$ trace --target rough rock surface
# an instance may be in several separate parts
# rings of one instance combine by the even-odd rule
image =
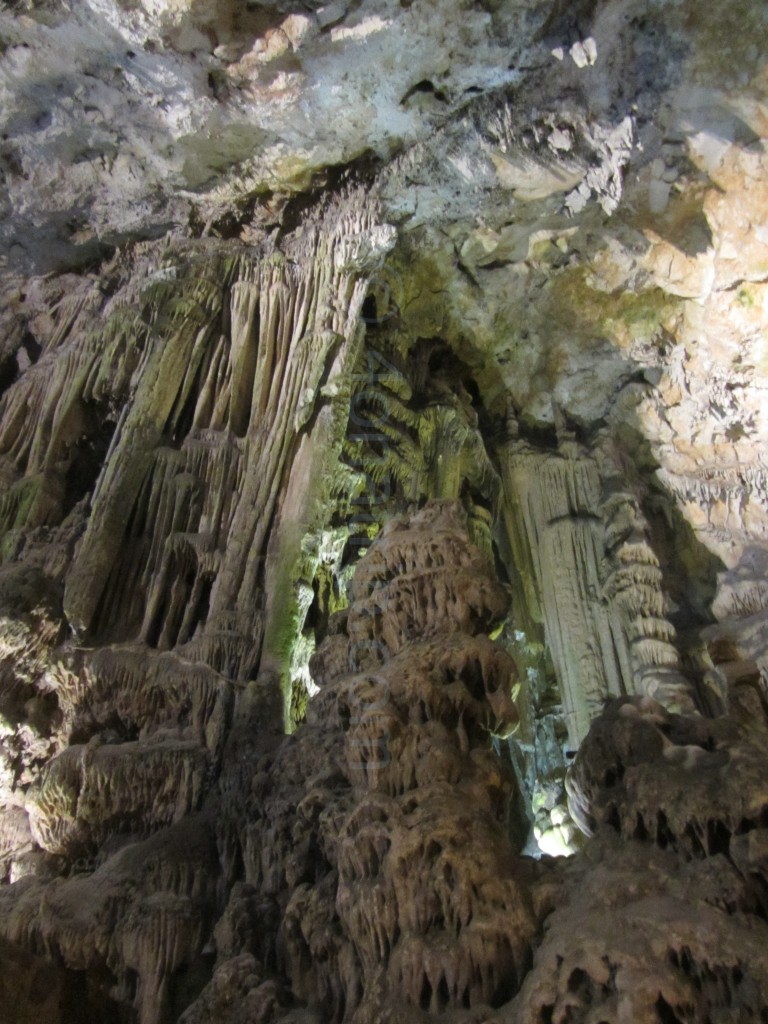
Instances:
[[[0,1020],[61,1024],[354,1020],[358,1024],[760,1020],[766,1016],[766,709],[768,705],[768,402],[768,11],[754,0],[575,0],[81,0],[8,0],[0,11]]]
[[[435,1013],[482,1004],[499,1005],[515,990],[526,968],[537,925],[528,883],[532,873],[516,855],[507,834],[510,798],[517,784],[492,753],[492,734],[507,734],[518,722],[511,695],[517,672],[511,657],[477,632],[505,613],[506,600],[477,550],[471,547],[456,506],[437,503],[405,522],[391,521],[355,573],[346,630],[347,663],[310,704],[307,722],[253,781],[258,817],[244,839],[246,881],[284,907],[281,929],[285,966],[296,994],[330,1020],[376,1021],[387,1003],[388,1020],[404,1019],[418,1009]],[[292,797],[287,800],[283,779],[292,779]],[[323,646],[315,657],[324,662]]]

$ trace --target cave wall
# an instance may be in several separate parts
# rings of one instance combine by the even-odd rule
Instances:
[[[13,1024],[246,1022],[529,1022],[763,1020],[767,1013],[765,749],[768,712],[768,492],[765,461],[768,281],[767,14],[759,3],[523,2],[234,3],[15,0],[0,11],[0,1009]]]

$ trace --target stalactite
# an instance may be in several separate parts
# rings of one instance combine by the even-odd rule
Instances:
[[[682,673],[674,628],[666,617],[667,605],[658,558],[650,545],[648,526],[633,495],[616,489],[611,467],[567,438],[556,453],[540,453],[524,442],[513,441],[508,445],[504,463],[505,492],[509,510],[505,515],[512,548],[523,576],[520,598],[533,618],[541,614],[562,695],[571,749],[576,750],[606,697],[647,693],[674,710],[692,710],[695,706],[693,685]]]
[[[618,636],[616,648],[621,658],[630,660],[622,666],[622,676],[628,681],[627,692],[654,697],[670,710],[691,711],[695,709],[693,686],[680,670],[680,658],[675,644],[676,632],[666,617],[668,603],[664,594],[659,561],[648,540],[648,525],[632,495],[619,491],[610,495],[600,509],[605,525],[605,545],[607,565],[604,574],[603,590],[612,613],[611,628]]]
[[[522,556],[519,562],[521,575],[530,574],[537,594],[549,646],[562,693],[564,713],[572,749],[576,749],[606,696],[626,692],[607,610],[601,600],[601,567],[604,555],[599,515],[600,479],[595,461],[577,451],[541,455],[522,442],[511,442],[502,466],[513,552]]]
[[[320,396],[321,382],[354,358],[359,331],[357,312],[364,294],[364,282],[354,283],[360,267],[376,261],[391,243],[391,234],[378,229],[365,206],[353,197],[337,211],[330,236],[311,223],[285,259],[278,254],[257,260],[220,254],[203,265],[191,259],[173,280],[148,285],[142,299],[163,310],[134,374],[133,403],[117,429],[92,499],[92,513],[75,563],[67,579],[66,613],[81,632],[114,639],[140,638],[163,649],[183,648],[186,654],[234,677],[246,676],[257,660],[261,639],[265,544],[297,440]],[[358,254],[335,260],[336,250]]]

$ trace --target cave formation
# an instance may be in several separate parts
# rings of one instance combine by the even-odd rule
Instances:
[[[768,1021],[768,7],[754,0],[482,0],[82,0],[9,0],[0,18],[0,1024],[718,1024]]]

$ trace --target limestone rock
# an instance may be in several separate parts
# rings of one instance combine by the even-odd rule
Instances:
[[[517,723],[512,697],[517,672],[510,657],[477,632],[503,610],[501,589],[493,583],[478,551],[471,546],[456,503],[432,503],[406,521],[394,522],[373,545],[355,573],[352,604],[347,621],[350,671],[328,680],[309,706],[308,721],[253,781],[260,811],[247,839],[246,873],[251,884],[276,897],[285,910],[281,933],[294,992],[327,1017],[365,1022],[377,1019],[379,994],[390,992],[406,1014],[418,1008],[433,1013],[503,1002],[518,988],[537,923],[528,889],[530,870],[517,857],[505,828],[515,783],[491,750],[491,732],[507,732]],[[364,659],[371,641],[380,644],[383,662],[376,670],[358,670],[358,650]],[[398,580],[410,589],[406,617],[388,593]],[[384,623],[379,641],[355,628],[375,613]],[[465,567],[451,581],[448,600],[443,599],[450,565]],[[281,779],[294,780],[289,798]],[[318,773],[313,763],[329,766]]]
[[[743,912],[748,903],[743,880],[723,856],[688,863],[663,850],[633,840],[623,843],[604,841],[568,879],[567,898],[549,918],[547,931],[519,997],[508,1010],[487,1018],[495,1024],[525,1024],[543,1019],[584,1022],[599,1019],[618,1024],[625,1020],[696,1020],[711,1014],[735,1014],[746,1019],[761,1012],[766,1000],[765,920]],[[617,930],[610,926],[619,917],[622,923]]]
[[[0,1017],[51,1024],[287,1021],[296,1024],[516,1024],[757,1020],[767,1013],[765,711],[768,689],[768,401],[768,141],[765,5],[721,0],[649,5],[636,1],[306,0],[9,0],[0,12]]]
[[[585,830],[592,830],[596,821],[612,825],[621,835],[653,840],[659,845],[694,856],[727,853],[731,836],[744,834],[761,824],[768,797],[762,779],[765,766],[765,721],[753,693],[740,709],[714,720],[670,714],[653,700],[638,698],[611,703],[596,721],[573,766],[568,781],[570,800],[576,819]]]

